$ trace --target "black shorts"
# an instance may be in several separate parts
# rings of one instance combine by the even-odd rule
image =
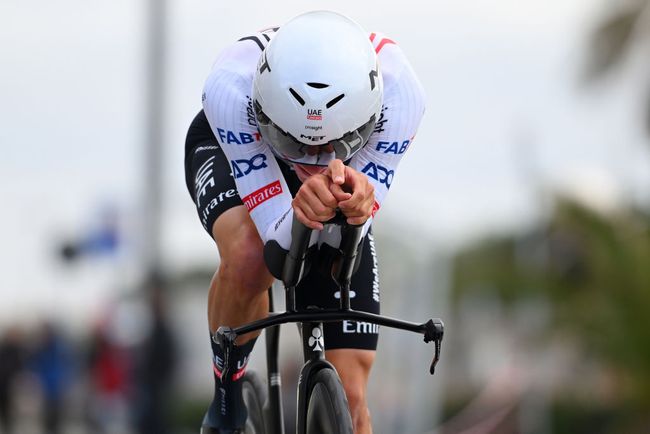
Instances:
[[[212,131],[202,110],[192,122],[188,131],[185,148],[185,171],[187,188],[194,202],[204,229],[212,236],[212,226],[219,216],[228,209],[243,204],[237,192],[236,187],[228,160]],[[378,270],[374,240],[370,231],[363,241],[361,262],[351,281],[351,305],[353,309],[378,314],[380,309]],[[363,322],[345,321],[344,322],[326,323],[324,327],[326,349],[351,348],[376,350],[378,335],[378,326]],[[299,307],[314,306],[333,308],[339,306],[337,287],[322,266],[313,266],[297,287],[297,303]],[[296,174],[281,160],[279,164],[292,195],[296,194],[301,184]],[[328,260],[328,252],[322,252],[322,259]]]

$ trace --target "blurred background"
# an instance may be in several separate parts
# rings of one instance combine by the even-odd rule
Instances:
[[[428,93],[428,108],[414,145],[404,158],[375,226],[380,266],[383,314],[418,321],[440,316],[447,323],[442,359],[435,377],[426,372],[434,349],[417,337],[383,329],[370,385],[370,404],[376,433],[650,433],[650,57],[650,1],[590,0],[327,1],[250,2],[241,4],[201,0],[85,1],[3,0],[0,4],[0,414],[0,433],[195,433],[213,391],[206,314],[207,284],[219,261],[212,239],[204,233],[184,184],[183,147],[187,126],[200,108],[202,84],[219,50],[251,31],[277,25],[306,10],[328,8],[348,14],[369,30],[387,34],[403,48]],[[282,339],[287,406],[292,405],[298,338],[294,328],[288,327]],[[251,365],[264,369],[259,343]]]

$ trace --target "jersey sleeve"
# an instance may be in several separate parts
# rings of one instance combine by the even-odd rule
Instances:
[[[375,188],[375,200],[373,216],[381,206],[392,184],[398,164],[413,142],[425,110],[425,96],[423,88],[402,51],[393,41],[381,35],[372,33],[370,37],[377,52],[384,83],[384,99],[381,114],[374,131],[365,147],[355,155],[351,161],[350,166],[366,175]]]
[[[230,53],[226,52],[219,58],[205,84],[203,96],[203,108],[212,130],[229,161],[239,195],[247,209],[264,243],[271,239],[276,239],[283,248],[287,249],[290,242],[290,224],[284,223],[292,220],[291,194],[276,160],[269,148],[263,141],[257,130],[250,97],[253,72],[256,64],[255,51],[259,52],[255,44],[240,45],[246,42],[239,42],[237,49]]]

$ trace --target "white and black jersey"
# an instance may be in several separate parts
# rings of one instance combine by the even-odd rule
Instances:
[[[276,240],[284,249],[288,249],[291,237],[290,230],[293,212],[291,205],[292,197],[279,162],[258,131],[253,110],[252,91],[253,78],[264,48],[273,37],[276,29],[269,29],[241,39],[224,50],[216,60],[205,83],[202,99],[204,112],[213,133],[228,159],[239,196],[249,212],[263,241]],[[349,161],[349,166],[366,175],[375,188],[376,201],[373,214],[380,208],[393,181],[399,161],[409,148],[413,141],[425,109],[425,101],[423,89],[401,49],[390,39],[378,33],[371,33],[369,37],[375,48],[383,77],[384,97],[381,114],[366,146]],[[201,200],[200,191],[196,200]]]

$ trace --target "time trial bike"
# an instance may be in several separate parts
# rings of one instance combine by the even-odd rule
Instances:
[[[248,414],[244,433],[249,434],[285,434],[281,390],[281,381],[278,363],[279,345],[279,326],[286,323],[297,323],[301,334],[304,363],[299,376],[297,397],[296,434],[353,434],[353,429],[346,396],[339,377],[333,365],[325,359],[323,327],[324,322],[349,320],[365,322],[422,334],[425,342],[434,342],[435,352],[430,368],[432,375],[439,360],[444,328],[442,320],[435,318],[420,324],[351,309],[350,302],[350,285],[351,277],[360,258],[360,243],[362,236],[362,226],[348,225],[341,213],[327,224],[341,225],[341,241],[331,265],[331,274],[340,291],[340,305],[338,309],[324,309],[312,306],[301,310],[296,307],[296,287],[314,259],[314,248],[309,248],[312,231],[294,218],[292,225],[292,244],[276,273],[285,286],[286,311],[279,313],[273,312],[273,294],[269,288],[271,314],[266,318],[233,328],[220,327],[213,337],[225,350],[225,366],[229,366],[228,360],[233,350],[237,337],[255,331],[265,329],[266,339],[267,379],[266,386],[255,371],[248,371],[243,378],[243,397]],[[223,372],[224,378],[228,378],[227,372]]]

